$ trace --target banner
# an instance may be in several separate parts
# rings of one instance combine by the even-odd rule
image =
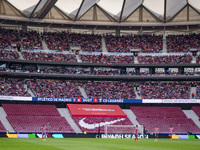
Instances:
[[[98,102],[101,103],[142,103],[142,99],[98,99]]]
[[[118,105],[99,105],[83,104],[67,104],[67,106],[70,112],[72,117],[116,117],[127,118],[127,116],[123,111]]]
[[[200,99],[144,99],[143,98],[142,103],[200,103]]]
[[[200,103],[200,99],[101,99],[93,98],[95,99],[87,98],[57,98],[39,97],[32,97],[14,96],[8,96],[0,95],[0,100],[21,101],[35,101],[52,102],[59,102],[84,103]]]
[[[32,101],[32,97],[28,97],[16,96],[6,96],[0,95],[0,100],[8,100],[13,101],[11,100],[22,101]]]
[[[162,99],[162,103],[200,103],[200,100],[198,99]]]
[[[82,98],[83,99],[79,98],[78,97],[77,102],[85,102],[92,103],[90,102],[95,103],[142,103],[142,99],[96,99]]]
[[[120,138],[131,139],[135,139],[135,134],[101,134],[101,138]],[[138,138],[143,138],[145,137],[143,135],[139,135]],[[148,139],[149,138],[148,135],[144,138],[147,138]]]
[[[38,97],[32,97],[32,101],[39,101],[54,102],[76,102],[80,103],[78,102],[83,103],[142,103],[142,99],[99,99],[83,98],[54,98]]]
[[[32,97],[32,101],[40,101],[53,102],[75,102],[78,100],[75,98],[53,98],[39,97]]]

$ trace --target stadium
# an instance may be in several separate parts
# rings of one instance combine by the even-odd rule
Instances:
[[[121,149],[197,149],[200,145],[200,33],[200,0],[94,0],[0,0],[0,149],[8,150],[13,149],[46,149],[50,150],[79,149]]]

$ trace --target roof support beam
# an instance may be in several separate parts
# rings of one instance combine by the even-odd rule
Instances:
[[[81,9],[85,0],[82,0],[81,4],[78,10],[74,20],[75,22],[78,18],[78,16]]]
[[[164,20],[163,20],[165,24],[167,22],[166,17],[166,10],[167,4],[167,0],[164,0]]]
[[[57,1],[58,0],[47,0],[47,1],[38,15],[37,18],[42,19],[46,16],[46,15],[51,9],[55,4]]]
[[[126,1],[127,0],[124,0],[123,3],[120,16],[119,21],[120,22],[121,22],[124,9],[124,8]]]
[[[41,2],[43,0],[40,0],[35,7],[31,13],[31,14],[29,18],[32,18],[35,11]]]
[[[187,21],[189,21],[190,17],[189,19],[190,14],[189,9],[189,5],[187,3]]]

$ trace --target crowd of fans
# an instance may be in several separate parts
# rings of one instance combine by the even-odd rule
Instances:
[[[93,52],[101,52],[102,50],[102,41],[101,43],[102,36],[100,35],[88,34],[72,33],[74,34],[69,34],[69,44],[72,46],[80,46],[82,51]]]
[[[175,82],[177,81],[170,82],[166,82],[162,81],[160,82],[154,81],[156,82],[152,82],[148,81],[150,82],[145,82],[141,83],[140,88],[140,92],[143,99],[189,99],[190,97],[190,89],[191,83],[189,82]]]
[[[65,51],[69,51],[70,50],[69,41],[68,43],[68,38],[69,38],[67,33],[65,32],[57,33],[59,32],[44,32],[42,37],[45,41],[49,50]]]
[[[163,45],[163,37],[159,35],[152,35],[144,34],[142,35],[129,35],[125,36],[125,35],[119,37],[112,35],[106,35],[104,36],[106,44],[106,46],[109,52],[130,52],[131,49],[138,49],[143,53],[158,53],[162,51]]]
[[[200,55],[197,55],[196,58],[196,63],[198,63],[199,65],[200,61]]]
[[[134,56],[124,55],[126,56],[112,55],[102,55],[104,54],[96,55],[82,55],[81,53],[80,58],[83,61],[81,62],[94,63],[110,63],[117,64],[126,63],[124,64],[134,63]]]
[[[14,59],[19,59],[19,55],[17,51],[13,51],[9,50],[11,51],[4,50],[0,50],[0,58]]]
[[[179,75],[181,74],[177,71],[179,70],[173,70],[170,69],[166,70],[166,75]]]
[[[196,96],[194,98],[200,99],[200,85],[198,82],[178,81],[172,81],[174,82],[166,81],[156,81],[136,82],[136,83],[120,81],[76,81],[62,80],[40,79],[26,79],[4,78],[0,78],[0,85],[1,83],[0,91],[0,95],[11,96],[32,96],[28,92],[24,85],[27,84],[27,88],[31,90],[35,95],[37,97],[55,97],[59,98],[63,97],[68,98],[81,98],[83,97],[78,87],[79,86],[84,88],[88,97],[88,98],[111,99],[135,99],[136,97],[135,91],[144,99],[189,99],[190,97],[191,86],[196,86]],[[138,84],[138,87],[135,85]]]
[[[45,39],[47,45],[50,50],[64,51],[68,51],[70,50],[70,46],[80,47],[82,51],[93,52],[101,52],[102,50],[101,35],[88,34],[72,33],[60,32],[62,33],[54,32],[46,32],[43,34],[43,38]]]
[[[134,90],[134,84],[132,83],[116,81],[96,81],[92,82],[92,81],[90,82],[85,82],[84,81],[83,86],[85,89],[86,93],[89,98],[109,99],[128,99],[135,98],[136,96]]]
[[[63,97],[68,98],[81,98],[82,96],[78,88],[78,82],[71,81],[59,80],[52,80],[38,79],[34,79],[32,80],[27,80],[26,82],[28,86],[28,88],[30,88],[37,97],[55,97],[59,98]]]
[[[0,29],[0,47],[3,49],[8,49],[12,48],[12,44],[20,44],[22,49],[32,50],[35,49],[40,49],[44,48],[42,46],[41,38],[39,33],[35,31],[30,31],[24,32],[20,30],[16,30],[10,29],[11,30],[5,29]]]
[[[85,68],[72,68],[64,67],[66,68],[60,67],[43,67],[40,69],[40,73],[50,73],[65,74],[74,74],[87,75],[91,74],[91,69]]]
[[[160,72],[155,72],[155,75],[162,76],[166,75],[165,74],[165,72],[159,71]]]
[[[38,74],[42,73],[47,74],[59,74],[78,75],[130,75],[128,76],[133,75],[148,76],[152,75],[151,76],[157,75],[155,76],[163,76],[168,75],[166,76],[189,75],[200,75],[200,71],[198,69],[200,68],[196,68],[192,70],[187,70],[187,68],[186,67],[183,73],[180,73],[180,70],[177,69],[179,68],[169,68],[166,70],[163,68],[155,68],[155,72],[151,74],[149,68],[142,68],[136,72],[135,68],[126,68],[126,71],[122,69],[122,70],[118,68],[96,67],[92,68],[93,67],[75,67],[63,66],[43,65],[20,64],[16,63],[12,63],[8,64],[5,63],[0,66],[0,71],[15,72],[34,73],[38,73]]]
[[[194,72],[184,72],[184,75],[194,75]]]
[[[133,70],[126,70],[125,76],[126,75],[136,75],[136,71],[132,69]]]
[[[70,47],[77,46],[83,51],[92,52],[102,52],[102,36],[93,34],[72,33],[62,32],[48,32],[40,33],[35,31],[31,31],[23,32],[22,30],[6,29],[0,29],[0,49],[11,49],[13,46],[13,44],[20,44],[22,49],[30,50],[37,49],[43,49],[42,40],[44,39],[46,43],[48,48],[51,50],[63,51],[67,51],[71,50]],[[131,49],[137,49],[143,53],[158,53],[162,51],[163,47],[163,35],[145,34],[142,35],[124,35],[120,36],[108,35],[104,35],[107,50],[110,52],[131,52]],[[189,52],[191,48],[199,50],[200,46],[200,34],[192,33],[191,34],[169,35],[166,38],[167,52],[173,53],[176,52]]]
[[[93,74],[96,75],[120,75],[120,70],[118,69],[108,69],[98,68],[100,69],[95,69]]]
[[[75,54],[70,54],[54,53],[38,52],[31,52],[24,51],[22,52],[22,56],[23,56],[25,60],[44,61],[48,61],[63,62],[77,62],[77,60]]]
[[[182,64],[191,63],[192,61],[192,56],[187,54],[183,54],[185,55],[179,55],[163,56],[149,56],[151,55],[145,56],[141,56],[143,55],[138,56],[138,62],[141,64]]]
[[[0,95],[11,96],[30,96],[30,95],[24,87],[24,83],[23,85],[24,80],[20,79],[6,78],[0,78]]]
[[[168,53],[179,52],[189,52],[191,48],[199,49],[200,47],[200,34],[191,33],[193,34],[183,35],[184,34],[178,35],[169,35],[166,37],[167,51]]]
[[[146,76],[150,75],[149,70],[143,70],[145,71],[140,71],[139,75],[140,74],[142,76]]]
[[[198,83],[196,87],[196,98],[199,99],[200,99],[200,84]]]

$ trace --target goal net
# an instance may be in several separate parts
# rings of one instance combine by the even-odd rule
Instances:
[[[136,125],[106,125],[105,128],[105,134],[135,134],[135,131]],[[142,134],[143,136],[143,125],[138,125],[138,130],[139,134]]]

